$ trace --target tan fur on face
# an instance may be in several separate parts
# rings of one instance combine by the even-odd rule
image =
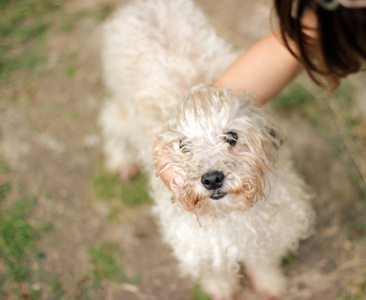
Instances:
[[[188,211],[198,215],[209,215],[213,217],[218,217],[235,210],[245,210],[253,205],[257,201],[265,197],[264,189],[267,184],[267,176],[275,161],[279,143],[270,134],[268,128],[272,128],[263,114],[251,102],[249,98],[237,99],[227,90],[212,91],[208,86],[200,86],[192,89],[191,93],[184,99],[175,119],[167,124],[160,136],[161,144],[157,151],[161,151],[167,155],[157,157],[154,163],[157,168],[157,174],[169,167],[186,176],[184,186],[180,188],[172,182],[173,195],[171,200],[178,203]],[[225,174],[225,184],[219,190],[228,195],[217,201],[210,199],[212,192],[205,189],[200,182],[202,176],[205,172],[217,169]],[[239,136],[237,143],[232,147],[223,140],[229,131],[236,131]],[[184,147],[184,152],[178,145],[183,138],[188,140]],[[181,137],[178,142],[176,136]]]

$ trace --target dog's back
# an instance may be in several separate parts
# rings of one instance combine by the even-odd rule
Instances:
[[[122,95],[131,94],[134,99],[144,95],[164,93],[165,90],[169,90],[169,95],[181,96],[192,86],[200,82],[212,83],[236,57],[229,44],[217,36],[204,15],[191,0],[153,0],[149,1],[139,1],[121,9],[106,23],[104,29],[103,58],[104,76],[107,86],[113,93]]]

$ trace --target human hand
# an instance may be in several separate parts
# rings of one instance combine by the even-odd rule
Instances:
[[[157,176],[161,176],[160,177],[164,183],[170,190],[174,192],[175,190],[183,187],[185,179],[185,176],[179,172],[172,168],[166,165],[161,166],[160,160],[161,161],[162,161],[166,155],[170,155],[158,146],[160,146],[160,139],[156,140],[153,147],[154,155],[154,169],[157,170]]]

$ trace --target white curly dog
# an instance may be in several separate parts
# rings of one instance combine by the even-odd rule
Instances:
[[[286,291],[286,283],[280,269],[281,257],[297,248],[299,240],[305,237],[311,229],[314,215],[302,180],[295,174],[280,134],[259,108],[254,106],[249,96],[236,97],[228,89],[214,90],[204,83],[210,83],[231,64],[237,55],[228,43],[217,36],[202,12],[189,0],[152,0],[136,2],[118,11],[104,26],[103,59],[105,84],[111,93],[100,117],[105,142],[104,146],[107,167],[125,179],[136,173],[137,164],[149,173],[152,197],[154,201],[153,211],[157,217],[164,240],[170,245],[180,265],[181,273],[199,280],[204,290],[216,299],[231,299],[238,287],[238,270],[243,264],[257,292],[272,297],[278,297]],[[167,168],[172,168],[184,176],[185,180],[182,185],[172,183],[172,193],[152,170],[151,165],[156,165],[156,174]],[[153,145],[156,140],[160,140],[157,151],[162,155],[153,156]]]

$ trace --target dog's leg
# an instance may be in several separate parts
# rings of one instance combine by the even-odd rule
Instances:
[[[134,132],[133,123],[129,121],[127,110],[122,105],[116,101],[108,101],[105,105],[100,116],[100,121],[102,128],[102,132],[104,140],[104,152],[106,159],[106,168],[110,171],[116,174],[123,180],[128,180],[138,173],[139,168],[135,158],[136,156],[136,152],[134,152],[131,132]]]
[[[270,298],[275,299],[286,294],[286,280],[278,263],[270,262],[261,262],[253,264],[246,264],[247,272],[252,281],[252,283],[257,292]]]
[[[229,300],[233,299],[233,297],[238,288],[238,281],[235,274],[227,274],[227,272],[220,274],[211,272],[213,273],[208,273],[201,275],[200,283],[205,292],[212,296],[213,300]]]
[[[237,275],[239,267],[234,258],[226,253],[218,246],[219,242],[214,229],[209,231],[197,224],[196,216],[184,211],[179,206],[171,207],[170,198],[170,193],[160,180],[154,176],[152,183],[152,195],[156,202],[154,212],[158,217],[164,239],[172,248],[173,252],[179,263],[179,271],[182,276],[187,276],[200,283],[204,291],[208,294],[215,300],[231,300],[238,290],[239,284]]]

